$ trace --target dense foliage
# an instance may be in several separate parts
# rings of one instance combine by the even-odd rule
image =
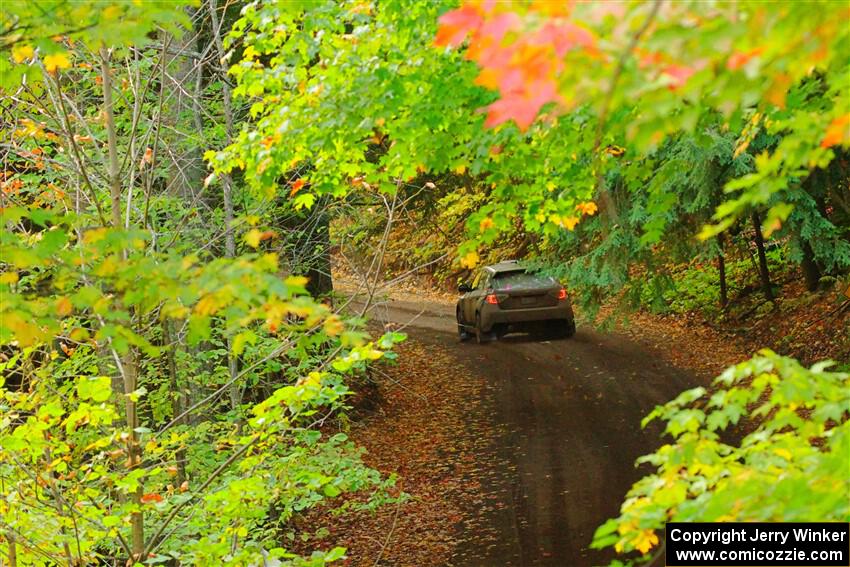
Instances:
[[[850,487],[847,471],[847,456],[850,451],[850,422],[845,418],[850,399],[847,373],[830,372],[825,362],[807,369],[795,361],[765,350],[749,360],[730,368],[715,380],[716,391],[708,397],[703,387],[685,391],[674,400],[652,412],[643,423],[662,418],[673,441],[639,460],[656,468],[633,486],[624,503],[619,517],[601,526],[595,535],[594,547],[615,546],[619,552],[637,550],[645,555],[659,543],[658,533],[668,521],[843,521],[850,517],[847,495]],[[755,421],[747,427],[751,431],[738,442],[729,442],[730,430],[748,416]]]
[[[356,321],[346,321],[307,292],[308,281],[293,237],[310,232],[307,222],[244,189],[215,194],[203,179],[198,146],[215,147],[229,139],[233,116],[213,50],[187,57],[194,39],[222,33],[216,22],[229,15],[214,4],[186,11],[177,3],[154,10],[121,2],[105,5],[58,2],[13,4],[3,23],[4,65],[14,70],[4,88],[4,166],[0,241],[2,245],[0,427],[0,512],[5,562],[20,565],[112,563],[250,564],[272,557],[316,566],[343,556],[339,548],[302,560],[286,551],[287,537],[310,537],[291,528],[292,514],[340,494],[370,488],[376,505],[392,481],[365,467],[344,433],[324,434],[349,392],[344,376],[361,373],[367,363],[392,355],[386,351],[404,336],[394,332],[372,342]],[[242,215],[234,216],[234,197],[239,199]]]
[[[0,525],[10,564],[116,563],[247,564],[271,556],[306,565],[340,559],[341,548],[299,559],[287,551],[294,514],[344,493],[373,488],[369,506],[381,503],[393,482],[366,468],[344,434],[326,434],[349,392],[347,380],[391,354],[402,333],[370,339],[360,317],[344,319],[328,300],[331,238],[353,242],[369,280],[380,279],[386,250],[414,251],[405,271],[449,257],[460,271],[509,249],[566,278],[590,312],[613,295],[631,303],[686,310],[712,303],[723,312],[746,270],[769,302],[776,293],[771,277],[777,258],[799,265],[812,289],[844,276],[849,266],[850,30],[840,3],[786,3],[774,11],[761,2],[505,3],[406,0],[168,4],[14,1],[0,17],[3,152],[0,294],[0,453]],[[721,376],[717,392],[690,391],[652,416],[666,420],[674,442],[646,458],[658,471],[635,486],[619,517],[601,528],[595,544],[652,555],[665,519],[846,519],[847,411],[847,375],[764,353]],[[754,431],[739,444],[724,443],[718,434],[758,403]],[[420,228],[403,241],[388,243],[394,224],[405,218]],[[698,269],[671,274],[666,260],[692,261]],[[766,487],[795,494],[780,510]]]

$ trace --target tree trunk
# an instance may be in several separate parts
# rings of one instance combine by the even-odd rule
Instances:
[[[164,132],[161,138],[167,143],[164,152],[168,157],[169,169],[166,192],[190,201],[196,198],[202,190],[205,168],[200,144],[203,133],[203,125],[200,117],[199,86],[201,86],[201,65],[196,55],[198,43],[196,30],[190,28],[184,31],[179,37],[164,35],[163,42],[168,42],[170,58],[166,66],[167,96],[163,111]]]
[[[128,354],[123,357],[123,364],[125,403],[125,409],[129,434],[129,438],[127,442],[128,452],[127,469],[131,471],[139,467],[142,461],[142,449],[139,440],[139,434],[136,430],[139,426],[137,411],[137,405],[129,394],[136,391],[138,378],[138,368],[134,350],[130,348]],[[141,561],[144,550],[144,516],[141,510],[141,503],[144,489],[141,480],[132,498],[139,510],[131,513],[131,547],[135,561]]]
[[[7,541],[8,549],[8,558],[10,567],[18,567],[17,556],[17,546],[13,532],[9,530],[5,535]]]
[[[820,270],[815,260],[813,250],[808,242],[801,240],[801,246],[803,257],[800,265],[806,286],[807,291],[815,291],[819,285],[821,274]]]
[[[236,254],[234,234],[232,228],[234,213],[232,191],[232,179],[229,174],[224,173],[221,178],[223,193],[223,201],[225,232],[225,256],[232,259]],[[218,75],[222,83],[223,107],[225,122],[225,144],[230,145],[233,135],[233,113],[231,103],[231,90],[226,73],[224,69],[218,68]],[[239,372],[239,362],[236,356],[231,352],[230,344],[228,340],[228,369],[231,382],[229,389],[229,396],[232,410],[236,410],[241,404],[241,392],[240,385],[236,379]],[[219,23],[217,0],[209,0],[207,6],[212,26],[213,40],[215,44],[218,57],[216,59],[221,62],[226,57],[222,39],[220,34],[221,30]]]
[[[171,321],[164,321],[162,325],[163,339],[166,355],[169,379],[170,393],[172,397],[172,418],[176,418],[181,415],[187,406],[183,390],[179,382],[175,355],[178,344],[174,341]],[[179,486],[187,479],[185,469],[186,457],[186,450],[182,448],[176,451],[175,456],[177,471],[177,475],[176,480]],[[186,418],[182,418],[177,422],[183,424],[187,422]]]
[[[717,238],[719,247],[718,264],[719,288],[720,298],[719,296],[721,310],[725,311],[728,306],[728,294],[725,259],[725,233],[720,233]]]
[[[761,284],[762,290],[767,300],[774,301],[774,298],[766,256],[763,237],[761,229],[761,222],[759,214],[756,212],[751,213],[751,219],[755,234],[755,240],[757,251],[759,276]]]
[[[101,72],[104,112],[107,134],[108,156],[107,173],[109,185],[111,205],[111,223],[114,228],[121,228],[121,184],[117,142],[117,134],[114,121],[111,72],[108,52],[104,47],[101,51]]]
[[[110,64],[110,52],[105,48],[101,48],[100,57],[103,94],[103,109],[107,134],[108,153],[107,176],[109,182],[111,201],[111,216],[113,228],[121,227],[121,174],[118,156],[117,133],[115,125],[112,92],[112,80]],[[134,349],[130,348],[127,353],[120,357],[116,352],[115,357],[119,373],[123,379],[123,391],[125,403],[125,417],[128,430],[127,451],[128,456],[127,467],[130,471],[141,464],[141,447],[139,443],[137,405],[130,394],[137,389],[138,367]],[[141,511],[141,498],[143,494],[143,487],[140,481],[139,487],[131,497],[139,510],[131,513],[131,547],[134,561],[140,561],[144,550],[144,517]],[[126,250],[121,253],[126,261]]]
[[[313,222],[307,221],[313,227],[306,243],[314,251],[309,256],[306,275],[308,279],[307,290],[315,298],[327,298],[333,290],[333,284],[331,270],[331,247],[329,230],[330,220],[330,215],[327,210],[327,203],[320,201],[310,214],[315,216]]]

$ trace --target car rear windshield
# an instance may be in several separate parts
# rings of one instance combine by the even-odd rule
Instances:
[[[529,288],[550,287],[557,284],[557,280],[550,276],[546,276],[520,271],[511,271],[513,272],[498,273],[494,275],[493,287],[497,289],[504,290],[523,288]]]

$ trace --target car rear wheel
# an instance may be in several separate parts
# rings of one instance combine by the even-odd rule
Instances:
[[[476,342],[479,344],[483,344],[491,341],[495,337],[493,332],[486,333],[482,330],[480,313],[476,315],[476,319],[475,330]]]
[[[472,337],[470,333],[466,327],[461,321],[460,312],[458,311],[456,315],[458,331],[459,340],[463,342],[468,340]]]
[[[576,331],[576,325],[574,320],[570,319],[571,320],[559,320],[555,322],[553,330],[556,337],[559,338],[569,338],[575,335]]]

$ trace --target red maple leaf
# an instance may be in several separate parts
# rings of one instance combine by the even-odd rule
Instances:
[[[591,48],[595,47],[595,37],[590,31],[578,25],[571,22],[548,22],[535,34],[531,37],[530,41],[542,45],[549,45],[553,47],[557,56],[562,57],[569,51],[577,47],[586,48]]]
[[[465,4],[459,8],[448,12],[442,15],[438,20],[439,24],[438,30],[433,43],[438,46],[458,47],[470,33],[474,33],[483,23],[483,17],[480,11],[475,7],[468,4]]]
[[[696,71],[692,68],[687,66],[676,64],[669,64],[662,70],[662,74],[668,76],[668,88],[671,90],[676,90],[684,85],[687,81]]]
[[[488,112],[485,126],[492,127],[512,119],[522,131],[526,130],[534,121],[539,111],[546,103],[560,101],[557,91],[557,86],[554,80],[546,80],[529,84],[527,89],[523,92],[503,93],[503,97],[488,106]]]

